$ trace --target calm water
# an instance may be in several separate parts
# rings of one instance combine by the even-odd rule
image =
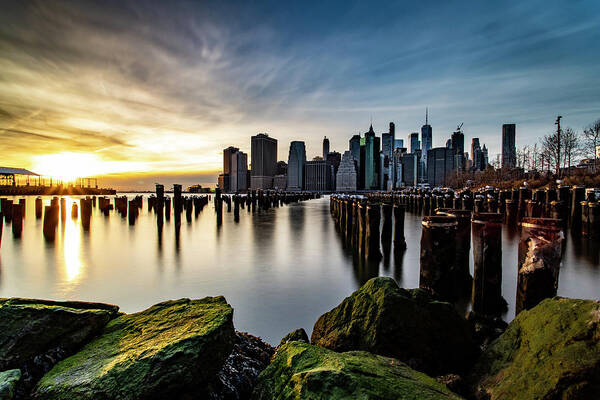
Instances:
[[[421,217],[407,213],[405,227],[408,249],[396,258],[391,250],[380,263],[367,265],[355,259],[350,251],[346,249],[330,215],[328,198],[307,201],[254,214],[240,209],[240,222],[234,222],[232,213],[224,213],[223,225],[218,229],[212,203],[188,224],[184,214],[178,234],[173,219],[165,222],[161,235],[158,231],[154,214],[148,213],[146,202],[134,227],[113,211],[107,218],[94,207],[90,232],[83,232],[79,221],[70,219],[70,207],[74,198],[67,198],[68,211],[66,221],[59,223],[56,242],[47,244],[42,235],[42,220],[35,220],[34,197],[27,198],[27,212],[21,239],[14,239],[10,224],[5,224],[0,251],[0,297],[26,297],[62,300],[69,299],[106,302],[119,305],[124,312],[136,312],[160,301],[184,297],[198,298],[223,294],[234,308],[236,329],[251,332],[274,344],[289,331],[302,326],[310,334],[317,317],[332,308],[368,279],[378,275],[391,276],[404,288],[418,287]],[[598,299],[600,283],[600,245],[567,235],[559,284],[559,296]],[[503,293],[510,305],[506,320],[513,319],[515,302],[518,233],[503,229]]]

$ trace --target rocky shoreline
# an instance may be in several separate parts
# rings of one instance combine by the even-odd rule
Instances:
[[[316,321],[310,341],[303,328],[293,331],[275,348],[248,333],[236,332],[233,323],[233,310],[223,297],[209,297],[197,300],[183,299],[163,302],[135,314],[120,313],[117,306],[97,303],[51,301],[13,298],[0,300],[0,399],[257,399],[491,399],[600,399],[600,304],[596,301],[559,298],[546,299],[530,310],[521,312],[510,324],[471,313],[465,319],[451,306],[422,289],[402,290],[392,278],[374,278]]]

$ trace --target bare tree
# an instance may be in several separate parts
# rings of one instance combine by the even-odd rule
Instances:
[[[580,154],[580,148],[581,148],[579,136],[576,131],[569,127],[566,127],[561,133],[562,160],[563,164],[563,168],[566,168],[570,176],[570,169],[572,164],[572,160]]]
[[[559,169],[560,167],[560,149],[558,137],[557,132],[553,132],[543,137],[542,142],[542,153],[548,169],[549,170],[553,164],[556,166],[556,174],[559,175],[560,173]]]
[[[598,171],[597,170],[597,166],[598,156],[596,149],[600,144],[600,118],[583,130],[584,132],[584,149],[586,156],[594,158],[594,172]]]

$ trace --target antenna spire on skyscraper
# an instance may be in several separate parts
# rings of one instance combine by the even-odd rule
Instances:
[[[426,106],[426,124],[424,125],[428,125],[428,109]]]

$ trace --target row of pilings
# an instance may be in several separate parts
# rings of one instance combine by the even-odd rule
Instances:
[[[321,198],[321,194],[304,192],[291,192],[252,190],[246,195],[236,194],[224,196],[218,188],[215,194],[183,196],[181,185],[175,184],[172,197],[166,196],[163,185],[156,184],[156,193],[147,198],[148,211],[155,214],[159,230],[172,215],[178,227],[184,214],[187,222],[191,223],[193,216],[197,217],[202,211],[213,200],[216,213],[217,226],[221,225],[223,221],[223,211],[225,207],[228,213],[233,211],[235,222],[240,220],[240,210],[245,208],[250,212],[265,212],[272,208],[310,199]],[[134,225],[144,205],[144,198],[140,195],[130,198],[118,195],[113,198],[106,196],[88,196],[84,198],[80,198],[78,202],[72,202],[70,212],[71,218],[76,219],[80,217],[83,230],[90,231],[92,211],[95,206],[104,216],[108,217],[112,211],[116,211],[123,219],[127,218],[130,225]],[[41,197],[36,197],[35,202],[35,215],[37,219],[43,219],[43,234],[45,239],[50,242],[55,241],[57,228],[60,221],[64,222],[67,216],[67,207],[66,198],[53,197],[46,206]],[[0,220],[4,219],[7,223],[11,223],[14,238],[20,238],[22,234],[25,211],[26,199],[22,198],[18,202],[5,198],[0,198]],[[2,237],[3,226],[0,222],[0,246]]]
[[[471,300],[472,310],[480,315],[497,316],[506,311],[507,303],[502,297],[502,228],[505,223],[516,223],[521,230],[519,248],[516,302],[516,313],[533,307],[542,300],[556,295],[562,252],[563,230],[569,225],[574,226],[569,212],[561,212],[561,218],[545,218],[546,207],[540,207],[542,214],[530,214],[531,207],[523,209],[523,216],[517,216],[517,221],[507,217],[507,208],[501,211],[497,204],[509,193],[486,189],[486,193],[471,193],[466,191],[459,193],[438,193],[415,189],[399,193],[370,193],[365,196],[335,195],[330,196],[330,209],[336,224],[347,243],[359,254],[368,259],[381,258],[380,241],[383,245],[393,237],[395,251],[401,251],[406,245],[404,234],[404,220],[405,212],[423,215],[420,245],[420,271],[419,286],[430,291],[446,301],[457,302],[467,298]],[[525,191],[521,189],[515,193],[524,205],[539,198],[539,194],[529,200]],[[471,250],[474,258],[473,277],[470,273],[469,260]],[[549,205],[550,212],[556,209],[557,200],[552,200]],[[567,192],[563,188],[562,198],[566,205]],[[570,188],[576,195],[580,195],[580,188]],[[504,198],[504,205],[508,204],[513,198]],[[482,198],[488,199],[484,208]]]

